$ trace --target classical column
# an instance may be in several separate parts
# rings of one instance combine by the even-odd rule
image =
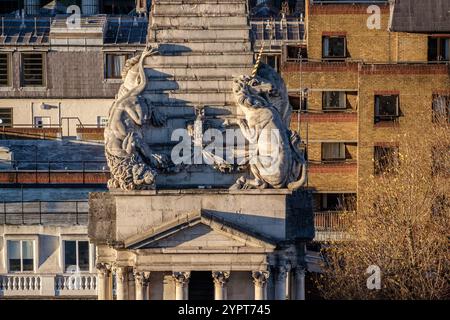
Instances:
[[[150,272],[135,272],[134,276],[135,280],[135,284],[136,294],[135,293],[136,300],[146,300],[148,299],[147,290],[148,283],[150,274]]]
[[[115,271],[116,279],[116,299],[119,300],[126,300],[126,284],[127,286],[126,279],[126,268],[122,267],[116,267],[114,271]]]
[[[255,300],[266,300],[267,298],[267,281],[269,277],[269,272],[267,271],[253,271],[252,273],[253,281],[255,289]]]
[[[275,300],[286,300],[286,283],[287,267],[285,266],[280,266],[276,268],[275,279]]]
[[[297,267],[295,271],[295,294],[296,292],[295,299],[298,300],[305,300],[305,269],[302,267]]]
[[[176,289],[175,299],[178,300],[188,300],[188,287],[190,275],[190,272],[173,272],[173,277],[175,281]]]
[[[230,274],[229,272],[213,271],[212,274],[215,290],[215,300],[227,300],[227,284]]]
[[[105,263],[98,263],[96,266],[98,277],[97,290],[98,296],[98,300],[110,300],[112,295],[112,294],[109,293],[110,288],[109,283],[110,275],[109,277],[110,269],[110,265]]]
[[[128,295],[127,299],[130,300],[136,300],[136,290],[135,283],[134,272],[132,268],[131,268],[127,270],[128,290]]]

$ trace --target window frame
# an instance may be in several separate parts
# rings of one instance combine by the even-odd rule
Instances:
[[[7,83],[5,84],[1,84],[0,82],[0,88],[11,88],[12,86],[12,62],[11,53],[9,52],[0,52],[0,54],[4,54],[6,57],[6,65]]]
[[[333,90],[328,90],[326,91],[322,91],[322,110],[325,111],[342,111],[347,109],[347,94],[345,91]],[[331,107],[326,103],[330,100],[330,97],[332,93],[338,93],[339,95],[339,106],[337,107]]]
[[[427,60],[430,62],[449,62],[450,60],[450,37],[448,36],[429,36],[428,39],[428,54]],[[436,44],[435,52],[436,50],[436,55],[434,58],[431,54],[431,41],[433,41],[434,39],[437,43]],[[442,48],[444,48],[443,50],[446,51],[447,56],[442,57],[440,54],[442,50]],[[446,50],[444,45],[442,44],[446,42]]]
[[[9,110],[10,112],[10,123],[6,125],[2,122],[0,122],[0,127],[4,127],[11,128],[13,127],[14,121],[13,114],[14,116],[13,108],[11,107],[0,107],[0,115],[1,115],[3,110]],[[3,119],[1,116],[0,119]]]
[[[129,60],[134,55],[130,52],[119,52],[113,51],[111,52],[104,52],[104,79],[107,81],[121,81],[122,77],[123,67],[125,67],[127,60]],[[120,74],[113,77],[109,76],[108,73],[109,69],[108,67],[109,59],[108,61],[108,56],[122,57],[122,56],[126,57],[124,62],[121,71],[120,69]]]
[[[347,52],[347,36],[345,35],[322,35],[322,59],[325,60],[343,60],[347,58],[348,57]],[[341,56],[330,56],[330,39],[340,39],[338,38],[342,38],[344,42],[343,45],[343,55]],[[328,52],[325,51],[325,42],[328,41]]]
[[[289,93],[288,91],[288,96],[289,102],[292,108],[292,110],[294,113],[301,112],[307,112],[308,110],[308,101],[307,94],[303,94],[303,100],[302,97],[302,93],[291,91]],[[294,108],[294,104],[291,102],[292,100],[293,99],[299,100],[298,101],[299,108],[295,107]]]
[[[441,111],[442,110],[437,110],[437,106],[438,100],[440,98],[444,99],[446,104],[447,104],[446,108],[446,112],[447,122],[449,122],[450,124],[450,93],[448,94],[433,94],[432,101],[432,122],[434,123],[438,122],[438,117]]]
[[[46,70],[47,64],[46,57],[46,53],[37,51],[35,52],[23,51],[25,52],[21,52],[20,59],[20,84],[21,88],[45,88],[47,84],[47,80],[46,78],[47,74]],[[29,80],[25,80],[24,69],[25,71],[24,55],[41,55],[42,59],[42,65],[41,69],[42,73],[42,82],[39,84],[29,84],[25,83]]]
[[[339,162],[344,162],[346,159],[346,143],[344,142],[322,142],[321,145],[321,161],[322,163]],[[339,155],[343,157],[329,158],[325,158],[324,155],[324,149],[325,145],[332,145],[334,144],[338,144],[339,146]]]
[[[75,242],[75,258],[76,262],[77,272],[82,273],[89,273],[91,272],[92,260],[91,262],[92,258],[91,246],[88,239],[76,239],[66,238],[61,240],[61,265],[63,273],[68,273],[68,271],[66,267],[65,254],[66,253],[65,248],[65,242]],[[79,263],[79,242],[87,242],[88,246],[88,266],[87,270],[80,270]]]
[[[389,168],[386,168],[384,165],[381,169],[380,162],[385,160],[383,159],[378,159],[379,152],[378,154],[377,151],[379,149],[385,149],[384,153],[383,158],[386,158],[387,156],[386,150],[390,149],[394,150],[393,151],[392,155],[396,156],[393,162],[395,162],[394,166],[397,166],[399,163],[399,147],[397,146],[391,146],[375,145],[373,149],[373,156],[374,174],[378,176],[383,174],[389,172]]]
[[[375,94],[374,97],[374,122],[377,123],[382,122],[397,121],[400,116],[400,95],[398,94]],[[381,115],[379,114],[381,105],[381,101],[379,100],[383,97],[395,97],[396,99],[396,110],[395,115]]]
[[[38,255],[37,244],[37,240],[30,238],[20,238],[12,237],[5,239],[6,245],[5,256],[7,271],[8,273],[21,274],[31,273],[35,273],[37,269],[37,259]],[[11,270],[10,261],[9,242],[11,241],[19,242],[20,258],[20,271],[15,271]],[[31,242],[32,253],[33,259],[33,264],[32,262],[33,270],[23,270],[23,241]]]

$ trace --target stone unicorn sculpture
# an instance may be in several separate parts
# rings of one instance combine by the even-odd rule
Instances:
[[[257,71],[253,76],[241,76],[235,79],[233,85],[233,91],[238,108],[242,111],[244,118],[234,121],[240,128],[244,136],[249,143],[252,155],[248,158],[250,169],[254,179],[249,179],[242,177],[231,187],[232,189],[267,188],[288,188],[295,191],[306,183],[306,163],[304,154],[299,147],[301,141],[298,134],[289,130],[289,126],[292,108],[289,102],[287,89],[281,77],[268,64],[256,65]]]

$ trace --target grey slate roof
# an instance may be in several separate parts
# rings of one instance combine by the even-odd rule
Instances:
[[[450,0],[396,0],[395,2],[390,29],[391,31],[400,32],[425,33],[450,33]]]

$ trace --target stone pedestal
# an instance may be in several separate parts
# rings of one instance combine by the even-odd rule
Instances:
[[[312,211],[307,192],[291,192],[287,190],[251,190],[241,191],[219,190],[162,190],[149,191],[94,193],[90,197],[89,230],[90,239],[96,245],[97,259],[100,264],[122,266],[116,269],[117,283],[117,300],[128,299],[144,300],[149,298],[148,276],[150,272],[172,273],[175,280],[171,285],[173,292],[169,296],[179,300],[187,300],[190,275],[191,271],[205,271],[212,272],[211,280],[214,284],[214,299],[223,300],[228,298],[228,279],[234,271],[248,272],[248,286],[254,285],[254,298],[260,300],[269,298],[286,299],[286,261],[294,269],[303,262],[304,243],[313,237]],[[99,268],[99,299],[110,299],[110,290],[108,282],[110,271]],[[273,286],[267,286],[267,278],[273,269]],[[130,267],[135,269],[134,277],[125,276]],[[155,283],[155,291],[157,296],[159,283]],[[296,277],[297,284],[301,279]]]

